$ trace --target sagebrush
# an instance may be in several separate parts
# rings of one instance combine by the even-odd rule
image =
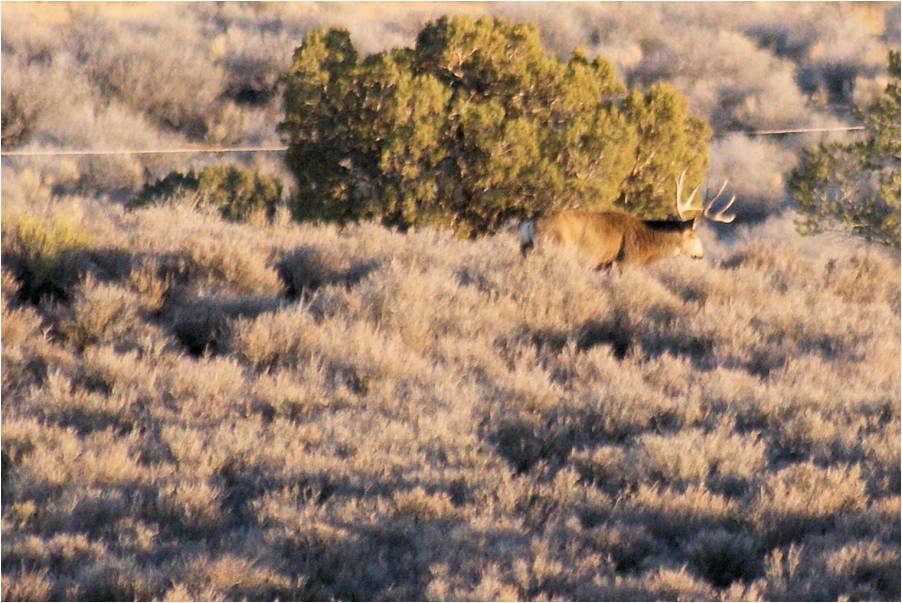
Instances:
[[[349,228],[293,225],[283,214],[272,224],[235,224],[181,205],[122,211],[100,202],[69,198],[46,205],[44,229],[77,205],[92,231],[73,267],[78,281],[58,283],[35,302],[31,274],[3,271],[3,597],[9,599],[656,599],[897,599],[899,595],[900,479],[899,270],[897,260],[870,249],[824,247],[821,241],[768,239],[762,228],[747,231],[735,246],[702,262],[675,258],[641,271],[591,272],[566,250],[546,249],[522,261],[512,233],[467,243],[428,229],[404,236],[369,223]],[[45,239],[4,236],[4,267],[19,249]]]

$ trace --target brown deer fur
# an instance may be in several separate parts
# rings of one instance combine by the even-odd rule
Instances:
[[[580,210],[559,210],[547,216],[525,222],[521,227],[521,252],[525,255],[534,244],[549,241],[558,245],[576,247],[585,260],[595,268],[603,268],[613,264],[639,266],[661,259],[678,255],[685,255],[695,258],[703,258],[703,249],[694,228],[696,221],[644,221],[624,213],[611,211],[595,212]]]

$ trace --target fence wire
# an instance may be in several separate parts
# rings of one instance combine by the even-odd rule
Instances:
[[[207,147],[160,149],[69,149],[47,150],[17,150],[0,152],[1,157],[36,157],[81,156],[132,155],[177,154],[214,154],[237,153],[254,153],[258,152],[275,153],[288,151],[288,146],[240,146],[238,147]],[[807,133],[821,133],[864,130],[865,126],[849,126],[845,127],[821,128],[805,128],[747,131],[731,131],[718,133],[715,137],[736,133],[752,136],[764,136]]]

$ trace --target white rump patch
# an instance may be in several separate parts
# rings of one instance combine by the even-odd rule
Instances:
[[[520,233],[520,243],[522,247],[532,244],[535,236],[536,229],[534,220],[527,220],[522,223],[519,231]]]

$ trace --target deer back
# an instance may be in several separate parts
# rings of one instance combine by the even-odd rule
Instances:
[[[529,235],[521,241],[531,246],[533,237],[536,241],[549,241],[555,245],[576,247],[583,259],[595,267],[603,267],[615,262],[627,265],[643,265],[659,259],[676,255],[683,251],[684,242],[693,235],[691,222],[644,221],[628,214],[614,211],[596,212],[581,210],[560,210],[535,221],[534,226],[525,232]]]
[[[626,214],[615,212],[593,212],[581,210],[560,210],[536,221],[536,238],[541,241],[546,240],[559,245],[576,247],[583,258],[595,266],[602,266],[610,264],[620,258],[627,233],[641,225],[641,221]]]

